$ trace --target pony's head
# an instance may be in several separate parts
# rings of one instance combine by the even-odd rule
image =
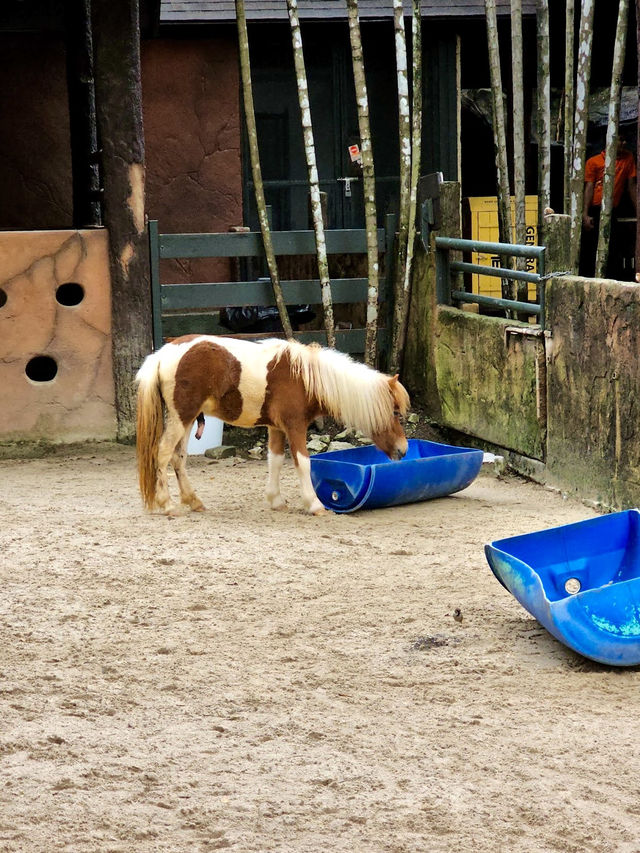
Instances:
[[[398,375],[391,377],[385,377],[388,387],[390,402],[389,412],[390,416],[386,425],[371,435],[374,444],[392,460],[401,460],[407,452],[408,444],[403,425],[403,421],[408,409],[410,400],[407,391],[398,379]]]

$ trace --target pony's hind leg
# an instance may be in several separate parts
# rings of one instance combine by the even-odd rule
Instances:
[[[194,511],[203,511],[205,508],[202,502],[195,492],[187,474],[186,467],[187,452],[186,448],[191,426],[189,426],[176,446],[171,459],[171,463],[175,472],[180,492],[181,502],[189,507]]]
[[[282,497],[280,491],[280,475],[284,462],[285,434],[280,430],[273,427],[268,427],[268,477],[266,489],[266,494],[267,500],[271,508],[277,510],[286,508],[286,502]]]
[[[156,497],[156,503],[159,509],[167,515],[175,514],[175,509],[170,496],[168,485],[168,462],[173,461],[176,451],[185,435],[185,428],[177,414],[171,413],[167,418],[164,431],[159,443],[158,451]]]

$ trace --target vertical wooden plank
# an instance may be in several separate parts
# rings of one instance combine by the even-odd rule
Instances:
[[[112,296],[112,339],[118,440],[129,441],[135,437],[135,374],[152,345],[152,318],[147,235],[145,225],[145,157],[141,97],[140,40],[138,0],[93,0],[93,24],[97,125],[102,154],[104,193],[104,223],[109,231]]]
[[[65,9],[67,91],[68,89],[72,173],[73,225],[77,228],[101,226],[101,211],[99,199],[99,174],[96,160],[97,138],[93,68],[93,43],[92,38],[90,0],[68,0]]]

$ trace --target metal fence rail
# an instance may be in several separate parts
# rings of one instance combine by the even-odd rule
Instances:
[[[507,244],[446,237],[436,237],[436,269],[438,302],[445,304],[456,302],[473,303],[536,316],[540,325],[544,327],[544,307],[545,247],[516,244]],[[536,284],[537,302],[524,302],[512,299],[495,297],[458,290],[452,290],[451,274],[456,273],[475,273],[515,281],[521,281]],[[484,252],[503,257],[519,257],[535,259],[538,264],[538,272],[534,273],[500,267],[495,267],[455,260],[450,257],[450,251]]]

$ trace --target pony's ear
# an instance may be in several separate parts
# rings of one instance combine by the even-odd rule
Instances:
[[[393,388],[397,385],[399,378],[399,374],[395,374],[394,376],[390,377],[388,381],[390,386]]]

